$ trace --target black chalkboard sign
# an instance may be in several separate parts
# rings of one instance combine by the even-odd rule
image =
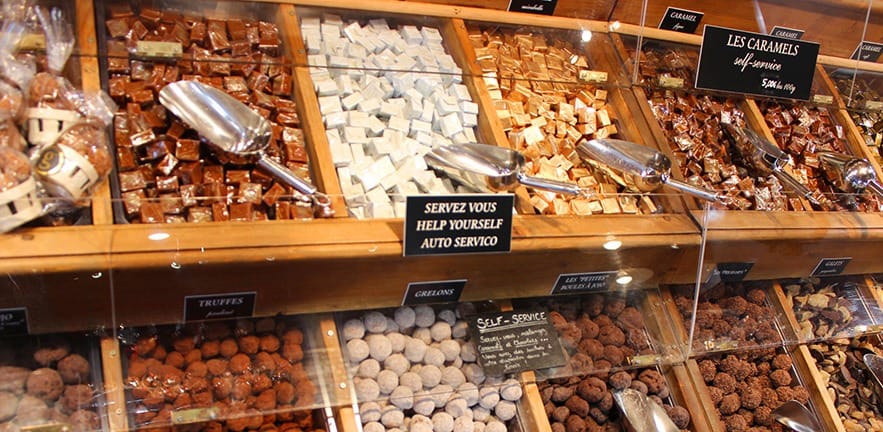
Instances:
[[[854,60],[859,60],[871,62],[877,62],[883,52],[883,44],[864,41],[857,46],[850,58]]]
[[[514,194],[458,194],[458,195],[436,196],[417,195],[407,197],[404,225],[404,256],[510,252]]]
[[[253,317],[256,298],[256,292],[243,292],[239,293],[185,296],[184,322],[216,319],[224,319],[246,317]]]
[[[774,26],[769,34],[772,36],[798,40],[802,38],[806,31],[802,30],[779,26]]]
[[[409,283],[401,305],[437,304],[440,303],[450,303],[458,301],[465,287],[466,279],[455,280],[420,282],[415,282]]]
[[[476,344],[479,362],[486,375],[497,375],[522,371],[560,366],[566,362],[557,334],[548,317],[548,311],[544,309],[530,309],[516,311],[480,314],[470,318],[469,325],[472,339]]]
[[[29,334],[29,329],[28,325],[27,312],[26,308],[14,308],[0,309],[0,337],[20,336]]]
[[[717,264],[717,270],[720,274],[720,279],[725,282],[740,282],[745,278],[753,266],[754,263],[750,262],[726,262]]]
[[[805,100],[809,100],[819,49],[818,43],[790,39],[708,25],[705,25],[699,63],[696,76],[695,88],[752,94],[762,96]]]
[[[852,258],[850,257],[841,257],[837,258],[822,258],[813,270],[811,274],[813,276],[829,276],[838,275],[842,273]]]
[[[506,11],[515,12],[520,12],[545,15],[553,15],[558,0],[510,0]]]
[[[692,34],[696,31],[705,13],[683,9],[668,7],[665,12],[658,27],[659,29],[668,30]]]
[[[608,290],[611,281],[617,273],[616,271],[609,271],[605,272],[580,273],[572,274],[560,274],[557,279],[550,293],[552,295],[557,295],[579,293],[604,291]]]

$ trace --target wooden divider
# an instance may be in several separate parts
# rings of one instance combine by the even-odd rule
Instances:
[[[114,336],[106,336],[101,339],[102,367],[103,373],[105,398],[107,403],[106,408],[110,432],[121,432],[130,430],[125,393],[125,383],[122,370],[122,356],[119,342]]]

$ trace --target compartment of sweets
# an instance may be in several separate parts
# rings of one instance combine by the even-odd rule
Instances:
[[[703,357],[695,360],[699,375],[694,377],[696,384],[707,397],[702,397],[703,403],[713,404],[706,408],[719,416],[721,430],[734,431],[779,431],[787,429],[776,421],[771,413],[785,401],[795,400],[814,409],[810,401],[810,393],[804,385],[794,366],[792,356],[782,348],[769,348],[755,351],[747,351]]]
[[[864,364],[863,357],[867,352],[883,356],[883,345],[878,334],[851,339],[838,339],[807,345],[822,381],[847,432],[857,432],[869,430],[883,430],[883,401],[870,373]]]
[[[422,156],[433,147],[477,142],[478,107],[463,82],[462,71],[443,39],[441,22],[437,20],[393,16],[369,18],[352,13],[299,8],[301,30],[308,53],[308,60],[333,160],[350,215],[357,218],[382,218],[403,217],[405,196],[422,193],[445,194],[461,190],[448,179],[439,177],[427,166]]]
[[[764,281],[755,282],[721,283],[700,292],[695,320],[695,327],[692,345],[693,351],[697,353],[732,350],[775,345],[780,345],[784,339],[780,325],[782,319],[767,294],[772,282]],[[676,310],[675,314],[680,317],[682,331],[680,333],[683,343],[687,341],[693,316],[694,287],[690,285],[671,287],[672,305]]]
[[[519,193],[519,210],[523,213],[567,215],[616,214],[647,214],[662,211],[648,195],[617,195],[630,192],[621,174],[595,162],[584,162],[574,149],[581,137],[599,138],[638,139],[624,136],[618,114],[623,107],[613,105],[604,86],[584,82],[584,74],[607,67],[593,58],[603,56],[601,52],[586,54],[580,46],[587,45],[589,50],[601,50],[602,35],[595,37],[589,45],[580,41],[579,32],[548,29],[508,27],[473,23],[468,25],[469,38],[504,130],[512,148],[523,153],[526,161],[525,170],[528,174],[549,179],[576,183],[589,192],[589,196],[568,196],[529,188],[527,194]]]
[[[626,430],[622,413],[614,403],[613,391],[629,388],[642,392],[664,408],[666,412],[679,429],[691,429],[691,412],[676,401],[671,392],[672,385],[658,367],[643,368],[614,372],[554,379],[537,383],[541,398],[553,432],[573,432],[607,430]]]
[[[353,381],[363,429],[367,432],[393,430],[465,432],[472,431],[500,432],[520,427],[516,418],[516,404],[523,394],[522,385],[517,379],[498,376],[486,376],[477,361],[476,348],[470,337],[464,317],[477,312],[476,308],[485,306],[465,303],[454,306],[404,306],[397,309],[344,314],[338,317],[344,352]]]
[[[59,334],[8,338],[0,339],[0,429],[11,432],[53,424],[69,425],[71,431],[84,432],[104,429],[106,425],[100,355],[95,338],[80,334]]]
[[[660,87],[692,89],[695,82],[695,73],[698,66],[699,56],[699,47],[696,46],[649,39],[643,39],[638,60],[638,71],[637,80],[634,84],[651,87]],[[635,36],[614,34],[614,40],[619,48],[619,54],[631,77],[634,77],[634,69],[638,40]]]
[[[883,80],[878,73],[858,71],[851,69],[845,69],[839,68],[835,69],[828,67],[826,69],[829,76],[837,88],[847,107],[860,110],[866,109],[871,110],[883,108],[883,98],[881,98],[881,89],[883,89]]]
[[[865,332],[874,325],[862,286],[864,279],[848,278],[809,278],[799,280],[783,281],[781,285],[784,296],[784,308],[792,310],[798,327],[795,329],[799,340],[808,341],[824,339],[850,337]],[[872,297],[871,302],[877,303]]]
[[[842,153],[850,153],[843,127],[835,122],[827,108],[803,103],[783,103],[772,101],[758,100],[757,104],[779,147],[791,156],[792,164],[788,166],[790,173],[801,183],[807,186],[812,192],[813,196],[820,204],[817,208],[826,210],[880,211],[880,202],[876,197],[869,193],[859,195],[843,194],[826,177],[821,168],[817,153],[827,151]]]
[[[883,162],[883,111],[863,111],[849,110],[848,113],[864,140],[864,145],[870,147],[872,156],[877,160],[878,164]]]
[[[654,316],[653,320],[660,320],[670,325],[665,310],[648,311],[648,291],[634,290],[626,293],[602,293],[558,298],[518,300],[519,307],[541,307],[549,309],[550,320],[557,331],[561,344],[568,356],[568,364],[559,369],[540,370],[536,372],[540,377],[555,377],[587,374],[602,371],[615,371],[625,368],[631,368],[652,362],[671,354],[661,341],[650,333],[655,325],[647,323],[645,317]]]
[[[276,5],[226,4],[224,18],[198,12],[182,2],[157,2],[134,9],[122,4],[99,5],[98,15],[105,18],[102,34],[108,57],[101,60],[107,90],[121,107],[114,120],[117,169],[116,188],[118,222],[149,223],[273,220],[312,218],[315,212],[310,200],[274,179],[244,158],[213,152],[201,142],[198,134],[167,111],[157,100],[158,93],[166,84],[180,80],[197,80],[225,91],[271,121],[272,134],[266,153],[304,179],[310,177],[306,144],[294,98],[292,65],[282,41],[283,34],[275,21]],[[183,55],[169,59],[146,59],[138,56],[137,43],[156,41],[180,44]]]
[[[234,321],[214,321],[197,324],[131,329],[128,339],[123,341],[125,357],[123,372],[130,424],[133,428],[164,427],[179,422],[178,418],[194,412],[201,413],[194,418],[214,420],[206,428],[220,428],[236,431],[259,428],[268,423],[284,422],[306,423],[303,416],[324,403],[319,398],[319,349],[313,343],[312,332],[305,320],[291,317],[280,317]]]

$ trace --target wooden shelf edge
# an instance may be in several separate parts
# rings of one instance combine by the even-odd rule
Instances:
[[[110,432],[121,432],[129,430],[128,419],[128,415],[124,390],[124,382],[122,372],[121,354],[120,347],[118,340],[112,337],[105,337],[100,340],[102,359],[102,369],[103,373],[105,398],[107,403],[106,410]]]

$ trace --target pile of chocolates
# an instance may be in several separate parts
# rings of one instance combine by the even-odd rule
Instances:
[[[312,218],[314,214],[311,201],[253,166],[248,160],[230,155],[213,153],[201,143],[198,134],[169,113],[157,100],[158,93],[167,84],[180,80],[195,80],[223,90],[270,121],[273,131],[266,153],[303,178],[310,178],[304,136],[293,98],[292,67],[281,46],[279,30],[273,23],[248,19],[209,19],[143,7],[137,15],[128,10],[113,12],[105,24],[109,36],[107,65],[109,93],[122,108],[113,121],[120,191],[126,218],[129,222],[162,223]],[[136,47],[143,42],[162,42],[180,44],[183,55],[169,59],[145,59]]]
[[[880,83],[878,78],[865,75],[856,76],[852,71],[841,73],[834,71],[831,75],[832,80],[846,103],[848,107],[859,109],[868,109],[873,108],[875,103],[880,103],[883,98],[875,88],[879,88]]]
[[[552,41],[542,34],[522,31],[507,31],[494,27],[489,29],[469,28],[469,37],[500,119],[512,147],[522,153],[526,158],[525,170],[528,174],[549,179],[576,183],[587,192],[588,196],[567,197],[551,192],[531,190],[528,197],[520,196],[519,209],[524,212],[544,214],[646,214],[660,211],[649,196],[617,195],[630,192],[622,175],[601,164],[584,162],[574,150],[580,138],[619,138],[615,115],[607,100],[607,90],[592,84],[579,84],[584,74],[590,71],[588,59],[564,37]]]
[[[847,195],[834,195],[840,193],[825,176],[816,153],[825,151],[829,152],[848,153],[846,140],[843,127],[835,122],[827,108],[799,103],[789,104],[767,101],[758,101],[758,105],[780,148],[789,154],[793,163],[787,169],[792,176],[810,189],[823,210],[879,211],[880,207],[879,200],[874,196],[867,194],[857,196]]]
[[[823,382],[830,396],[847,432],[860,432],[870,430],[883,430],[883,401],[869,372],[864,365],[863,357],[867,352],[883,356],[883,348],[878,335],[852,339],[840,339],[824,343],[812,344],[808,347]]]
[[[315,403],[317,390],[306,364],[304,334],[294,323],[281,319],[242,320],[235,322],[212,322],[200,327],[178,329],[141,335],[130,347],[127,367],[125,371],[127,395],[136,427],[156,426],[161,427],[173,424],[175,412],[199,409],[212,413],[215,420],[200,426],[212,431],[224,428],[235,432],[258,429],[268,424],[294,422],[311,423],[293,412],[307,410]],[[297,429],[310,430],[311,427],[300,425]]]
[[[883,163],[883,112],[879,111],[849,111],[849,114],[864,139],[864,144],[871,148],[872,156],[876,159],[878,163]]]
[[[781,343],[782,339],[777,326],[777,316],[767,300],[766,292],[760,283],[747,283],[721,283],[700,293],[699,302],[695,318],[695,332],[693,338],[693,349],[699,352],[729,350],[743,347]],[[689,331],[690,322],[693,318],[693,305],[692,286],[682,288],[675,288],[672,294],[676,308],[681,316],[685,332]]]
[[[552,432],[574,432],[616,430],[622,430],[623,415],[614,406],[613,391],[630,388],[647,395],[652,400],[662,406],[676,426],[681,429],[688,429],[691,417],[688,410],[672,401],[669,386],[665,377],[656,368],[646,368],[633,370],[557,379],[537,383]]]
[[[640,295],[629,296],[613,294],[594,294],[580,297],[571,297],[564,300],[550,300],[539,302],[534,302],[528,305],[549,308],[551,322],[558,332],[560,341],[569,355],[569,366],[573,374],[583,374],[622,368],[634,363],[637,357],[643,355],[652,355],[654,351],[644,323],[644,316],[639,307]]]
[[[86,432],[98,430],[102,427],[97,410],[103,408],[98,402],[98,389],[93,381],[92,366],[77,348],[73,350],[66,340],[54,339],[34,349],[28,341],[10,340],[0,348],[0,430],[11,431],[54,423],[68,424],[73,432]]]
[[[789,306],[792,308],[799,327],[797,330],[800,340],[810,340],[821,338],[843,337],[857,331],[856,326],[869,323],[870,318],[863,305],[863,300],[855,282],[849,281],[831,281],[823,279],[813,278],[782,285]]]
[[[639,66],[639,80],[637,84],[655,87],[669,87],[691,89],[695,80],[695,74],[698,64],[699,52],[697,48],[656,41],[644,41],[640,51]],[[623,41],[628,57],[625,61],[627,65],[633,65],[635,57],[635,48],[638,42],[634,39],[625,37]]]
[[[775,421],[771,412],[787,401],[794,400],[806,405],[809,399],[809,392],[799,381],[793,366],[791,356],[779,348],[702,358],[698,363],[698,368],[702,379],[706,384],[710,401],[719,415],[722,430],[733,432],[783,430],[782,426]]]

